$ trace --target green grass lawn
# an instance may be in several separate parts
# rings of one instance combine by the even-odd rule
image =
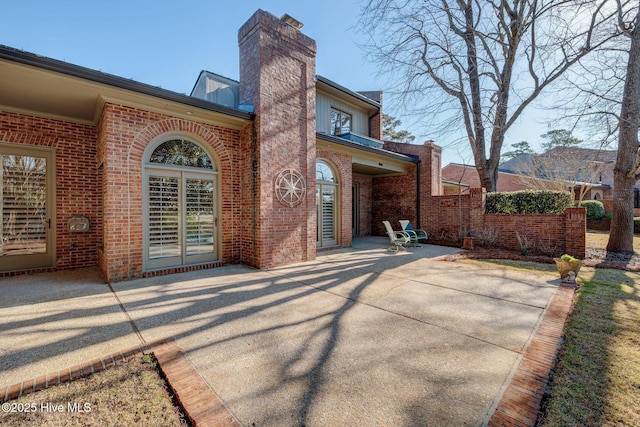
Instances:
[[[582,285],[578,290],[576,305],[565,329],[564,340],[549,388],[550,392],[538,423],[538,427],[573,426],[640,426],[640,273],[621,270],[595,268],[582,266],[578,278]],[[469,260],[464,262],[490,265],[494,268],[516,269],[539,274],[558,275],[555,265],[523,261],[497,260],[487,261]],[[605,249],[609,233],[587,232],[587,247]],[[634,250],[640,254],[640,236],[634,236]]]
[[[640,273],[616,270],[582,267],[579,277],[583,285],[578,292],[576,305],[565,330],[565,339],[550,385],[550,393],[543,409],[543,413],[538,423],[539,427],[564,426],[640,426]],[[608,233],[589,231],[586,237],[587,247],[605,249],[608,239]],[[634,250],[640,253],[640,236],[634,236]]]
[[[609,237],[609,233],[607,232],[593,231],[589,230],[586,234],[586,244],[587,248],[593,248],[606,249],[607,242]],[[635,252],[640,253],[640,235],[634,235],[634,243],[633,247]]]
[[[618,281],[609,281],[610,277],[603,275],[596,269],[595,274],[581,287],[573,314],[565,330],[565,340],[550,386],[551,391],[538,426],[640,426],[640,274],[627,272],[625,283]]]

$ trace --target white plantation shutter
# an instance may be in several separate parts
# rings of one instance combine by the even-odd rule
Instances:
[[[187,256],[192,255],[210,253],[214,253],[214,185],[213,180],[199,179],[186,179],[186,252]]]
[[[322,236],[324,241],[329,240],[335,240],[335,188],[331,187],[322,187]]]
[[[217,172],[211,157],[203,147],[189,140],[178,138],[151,145],[145,168],[146,192],[145,215],[145,269],[152,269],[210,262],[217,259],[217,234],[216,180]]]
[[[149,176],[149,258],[153,259],[180,256],[182,252],[180,234],[180,213],[179,192],[180,182],[179,178],[173,177],[167,177]]]
[[[2,191],[0,204],[2,212],[2,236],[0,255],[19,255],[45,253],[47,248],[46,241],[47,225],[46,206],[47,192],[46,159],[32,156],[2,155],[2,169],[1,173]]]

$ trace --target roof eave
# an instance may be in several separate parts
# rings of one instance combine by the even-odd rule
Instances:
[[[101,72],[84,67],[8,47],[0,44],[0,58],[11,61],[86,80],[167,100],[243,119],[251,121],[255,114],[227,107],[196,98],[136,81]]]

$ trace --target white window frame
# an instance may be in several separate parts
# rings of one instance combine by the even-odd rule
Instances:
[[[340,187],[337,170],[333,163],[326,159],[322,158],[317,158],[315,164],[321,163],[327,166],[332,172],[334,181],[322,181],[316,180],[316,204],[317,232],[316,247],[330,247],[339,245],[340,235]],[[325,239],[323,236],[323,216],[322,193],[324,188],[332,188],[334,191],[334,208],[332,222],[333,220],[333,227],[334,239]]]

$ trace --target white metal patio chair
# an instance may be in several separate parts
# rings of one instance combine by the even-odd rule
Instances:
[[[409,220],[399,220],[401,226],[404,232],[408,234],[411,240],[411,245],[415,247],[420,247],[419,242],[421,240],[428,240],[428,235],[425,229],[413,229],[413,228]]]
[[[411,242],[411,238],[406,232],[402,231],[395,231],[393,230],[389,221],[382,221],[385,227],[388,236],[392,245],[387,250],[391,252],[397,252],[400,250],[406,250],[403,245]]]

